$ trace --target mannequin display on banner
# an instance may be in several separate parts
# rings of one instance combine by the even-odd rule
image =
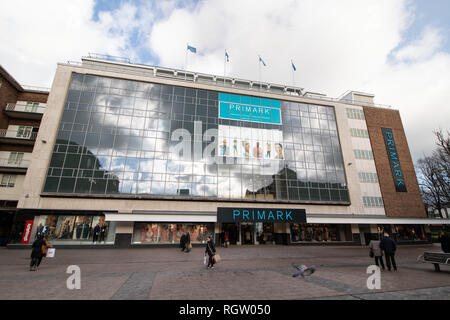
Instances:
[[[236,157],[238,156],[238,150],[237,139],[234,139],[233,142],[233,156]]]

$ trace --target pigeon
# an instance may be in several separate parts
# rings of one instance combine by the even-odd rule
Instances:
[[[298,270],[300,271],[292,276],[294,277],[298,277],[300,276],[303,278],[306,276],[304,275],[308,276],[315,272],[315,266],[308,267],[305,265],[300,265],[292,264],[292,266]]]

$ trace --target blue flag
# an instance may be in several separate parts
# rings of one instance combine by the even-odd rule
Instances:
[[[292,61],[291,59],[291,61],[292,67],[295,72],[296,70],[296,68]]]
[[[264,62],[260,56],[259,57],[259,61],[262,62],[263,65],[266,66],[265,62]]]
[[[229,61],[229,56],[226,50],[225,49],[225,54],[227,61],[228,63]]]
[[[187,50],[192,51],[190,52],[196,53],[196,48],[191,46],[187,45]]]

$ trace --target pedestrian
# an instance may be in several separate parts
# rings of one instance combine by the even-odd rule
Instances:
[[[185,232],[183,232],[180,239],[180,243],[181,251],[183,252],[186,248],[186,236]]]
[[[228,232],[225,232],[224,237],[225,247],[228,248],[229,246],[229,237]]]
[[[213,269],[214,267],[214,263],[215,263],[213,258],[216,252],[215,245],[211,235],[209,235],[208,238],[206,245],[205,253],[205,257],[207,253],[209,257],[207,268],[209,268]]]
[[[369,244],[369,247],[372,253],[376,264],[379,268],[381,264],[382,271],[383,270],[385,270],[385,268],[382,255],[382,251],[380,247],[380,242],[379,237],[380,236],[376,235],[374,240],[371,240]]]
[[[439,240],[441,244],[441,248],[444,253],[450,253],[450,237],[444,232],[446,231],[441,231],[440,233]]]
[[[223,248],[225,245],[224,241],[225,243],[224,237],[225,233],[223,230],[220,234],[220,244]]]
[[[43,257],[46,255],[47,249],[52,247],[53,246],[49,244],[45,238],[45,236],[41,234],[38,237],[33,243],[32,246],[31,260],[30,267],[30,271],[37,271],[41,262]]]
[[[389,271],[391,271],[391,263],[395,271],[397,271],[397,268],[395,260],[396,244],[394,240],[390,238],[388,233],[385,233],[384,236],[380,242],[380,248],[384,251],[386,260],[386,263]]]
[[[100,233],[100,227],[98,223],[94,228],[93,233],[93,243],[95,244],[98,240]]]
[[[187,253],[191,251],[192,246],[191,242],[190,233],[188,232],[186,232],[185,241],[185,246],[186,250],[185,252]]]

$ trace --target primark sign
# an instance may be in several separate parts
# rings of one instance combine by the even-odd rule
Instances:
[[[278,100],[253,97],[223,93],[219,93],[219,117],[225,119],[245,121],[263,123],[281,125],[281,114],[280,101]]]
[[[269,208],[266,209],[262,208],[241,208],[219,207],[217,210],[217,222],[228,223],[253,222],[267,222],[280,223],[284,222],[293,223],[306,223],[306,213],[305,209],[291,209]]]
[[[385,143],[387,153],[390,164],[392,174],[395,186],[397,192],[407,192],[406,186],[405,184],[403,172],[401,167],[396,145],[391,128],[382,128],[382,131]]]

